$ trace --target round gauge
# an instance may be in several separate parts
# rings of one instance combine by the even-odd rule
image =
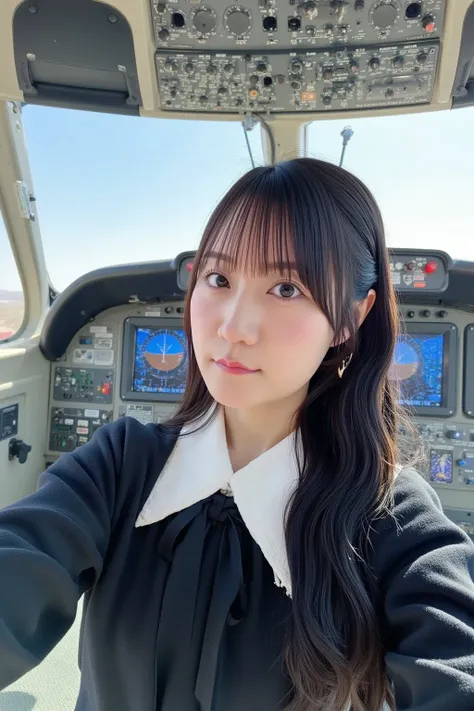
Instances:
[[[209,36],[215,33],[217,25],[217,16],[213,9],[204,6],[195,10],[192,15],[192,23],[194,28],[203,36]]]
[[[242,6],[234,6],[227,9],[224,14],[224,25],[230,33],[237,37],[241,37],[249,34],[252,26],[252,18],[250,10]]]
[[[158,392],[181,387],[185,380],[187,363],[187,354],[186,339],[184,331],[178,328],[138,328],[137,333],[135,366],[134,373],[134,390],[141,392]]]
[[[400,8],[398,2],[395,0],[381,0],[373,5],[369,12],[369,20],[376,29],[382,30],[386,30],[395,25],[399,17]]]
[[[161,373],[168,373],[180,366],[186,355],[186,350],[184,342],[175,332],[163,329],[156,332],[143,342],[140,354],[144,366],[152,369]]]
[[[420,360],[421,354],[416,349],[414,343],[400,338],[396,345],[393,361],[389,371],[389,378],[398,381],[404,381],[409,379],[415,375],[419,369],[420,365]]]

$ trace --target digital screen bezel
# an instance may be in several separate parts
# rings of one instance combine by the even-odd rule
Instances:
[[[464,374],[463,397],[463,410],[466,417],[474,418],[474,324],[468,324],[465,329],[464,334],[464,342],[465,346],[464,359]]]
[[[452,417],[455,413],[457,396],[456,391],[457,383],[456,379],[458,351],[458,329],[453,323],[434,323],[404,322],[401,335],[437,335],[442,334],[444,338],[442,384],[442,404],[438,407],[403,405],[419,416],[428,417]]]
[[[125,401],[159,402],[180,402],[183,396],[181,393],[161,393],[139,392],[133,390],[133,386],[135,363],[135,356],[137,328],[145,328],[158,329],[162,328],[184,330],[183,320],[175,317],[157,316],[152,317],[131,317],[125,320],[124,324],[123,337],[121,385],[121,389],[120,393],[121,399]]]

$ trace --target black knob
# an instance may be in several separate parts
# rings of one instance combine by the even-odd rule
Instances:
[[[441,310],[440,312],[439,310],[438,316],[442,318],[446,317],[448,314],[449,313],[445,310]]]
[[[393,63],[394,67],[398,68],[402,68],[404,66],[405,62],[405,60],[403,56],[402,55],[398,55],[393,59]]]
[[[158,34],[158,38],[163,41],[166,41],[169,37],[169,31],[165,28],[164,28],[160,30]]]
[[[21,440],[16,438],[12,438],[9,443],[9,460],[13,460],[16,456],[21,464],[26,463],[28,455],[32,448],[30,445],[28,445]]]
[[[431,316],[431,311],[427,309],[426,309],[422,311],[422,315],[423,317],[427,317]]]
[[[410,318],[414,318],[415,316],[415,312],[413,310],[409,310],[407,313],[407,317]]]
[[[379,68],[380,64],[380,59],[377,57],[373,57],[369,62],[369,67],[373,70],[375,70]]]
[[[425,64],[428,59],[428,54],[425,52],[421,52],[417,57],[417,62],[420,64]]]

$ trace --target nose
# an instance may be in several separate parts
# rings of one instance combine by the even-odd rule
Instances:
[[[245,342],[248,346],[258,342],[260,329],[260,311],[254,299],[248,294],[240,293],[228,298],[223,306],[218,332],[218,336],[232,343]]]

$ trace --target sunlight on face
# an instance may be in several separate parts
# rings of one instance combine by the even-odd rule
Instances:
[[[238,408],[256,407],[300,395],[301,401],[305,397],[309,380],[318,368],[332,342],[334,335],[328,321],[308,292],[294,276],[291,282],[276,272],[254,277],[239,272],[231,273],[225,264],[215,271],[215,259],[207,261],[197,281],[191,300],[191,328],[193,345],[198,365],[209,392],[217,402],[227,407]],[[215,361],[222,359],[236,361],[257,372],[244,375],[236,375],[223,371]]]

